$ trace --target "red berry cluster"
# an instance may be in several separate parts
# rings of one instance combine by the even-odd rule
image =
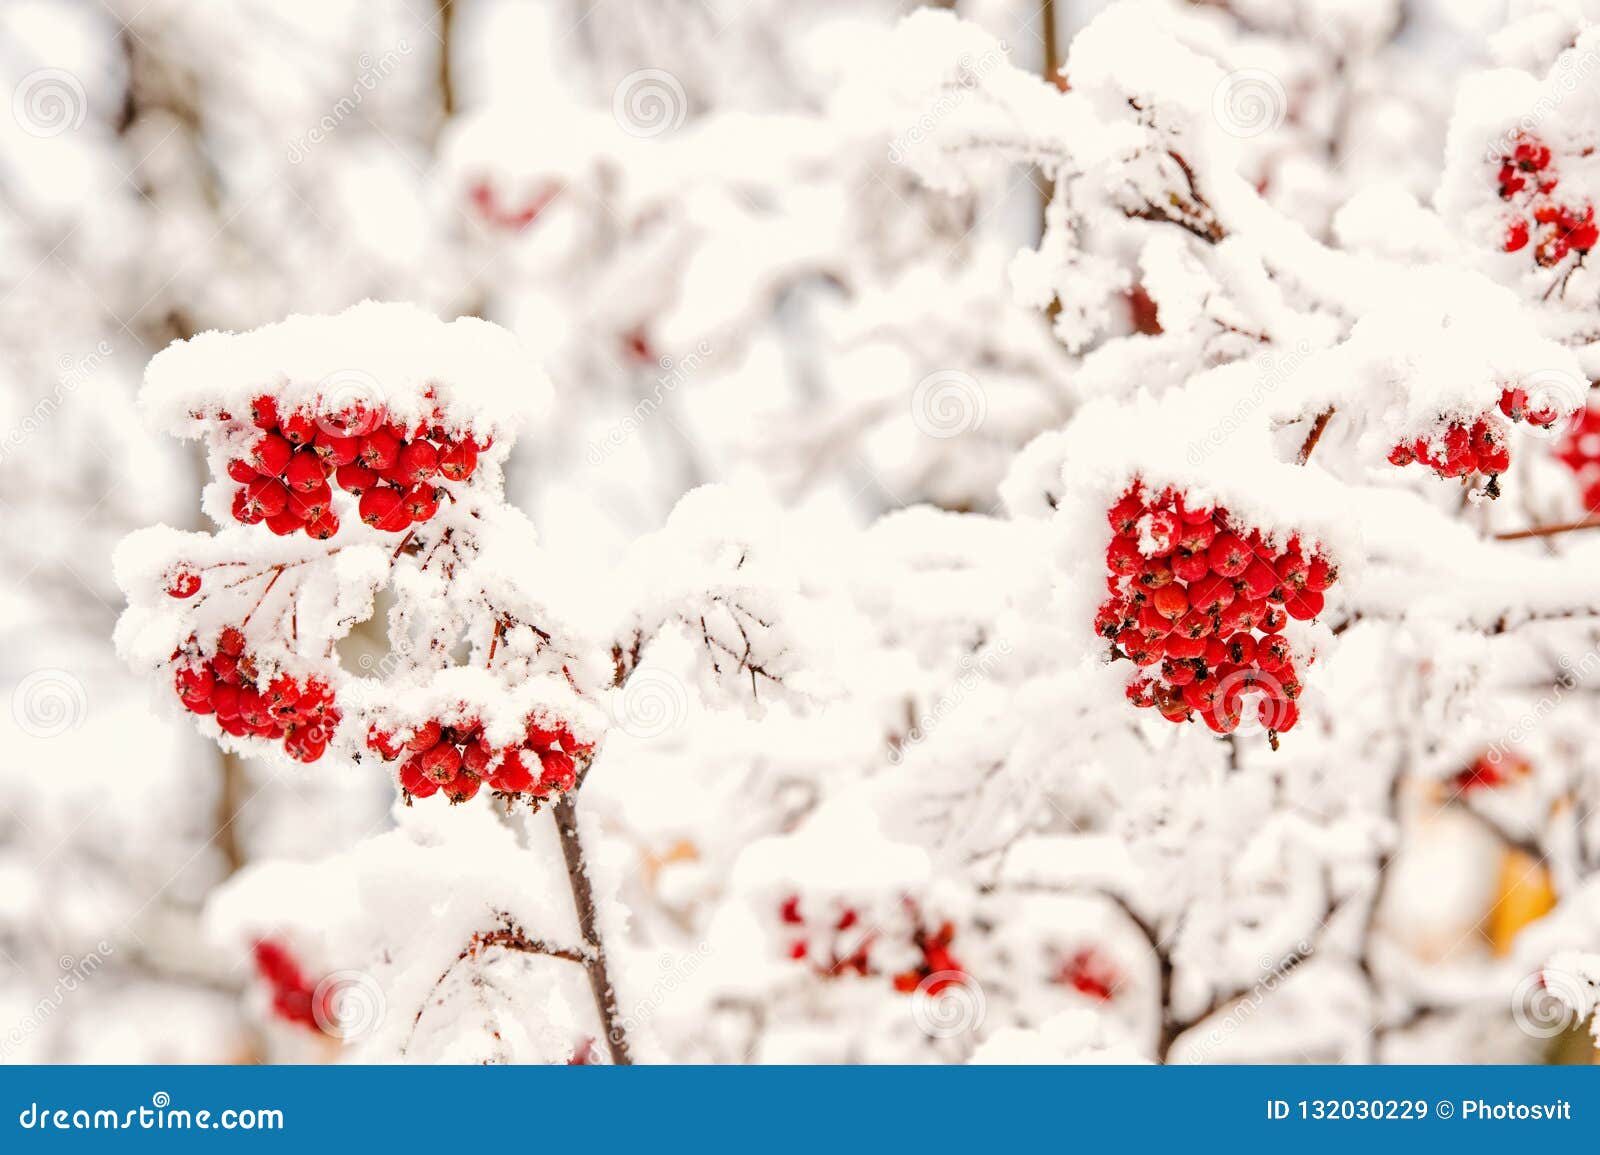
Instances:
[[[1053,981],[1058,985],[1068,986],[1089,997],[1103,1002],[1112,1000],[1124,980],[1118,970],[1097,951],[1091,947],[1078,951],[1065,961]]]
[[[254,946],[253,953],[258,973],[272,989],[272,1012],[281,1020],[315,1031],[322,1031],[322,1022],[335,1021],[327,1005],[318,1005],[315,987],[304,975],[299,965],[286,948],[268,940],[259,940]],[[330,990],[323,994],[324,1004],[334,993]]]
[[[1469,765],[1451,777],[1449,785],[1452,794],[1463,794],[1478,790],[1499,788],[1531,773],[1531,766],[1524,760],[1512,757],[1503,757],[1497,760],[1485,755],[1480,756]]]
[[[265,523],[275,534],[286,535],[301,530],[321,541],[337,533],[340,522],[333,508],[333,485],[358,497],[361,521],[382,531],[399,531],[432,518],[445,494],[431,482],[436,475],[462,482],[474,473],[479,453],[488,443],[452,438],[437,416],[409,430],[404,423],[386,420],[386,413],[355,404],[332,414],[301,410],[280,414],[273,396],[261,394],[251,404],[251,421],[260,432],[243,456],[228,462],[227,473],[240,486],[232,500],[232,514],[241,524]]]
[[[949,986],[960,983],[965,970],[950,952],[949,948],[955,934],[953,923],[946,921],[935,932],[929,933],[920,927],[914,932],[913,942],[922,955],[917,965],[895,975],[893,981],[894,989],[901,993],[914,993],[927,981],[926,994],[935,995]]]
[[[284,750],[298,761],[313,762],[321,757],[341,716],[330,685],[313,677],[301,682],[283,672],[264,680],[256,659],[245,651],[245,637],[239,629],[229,626],[221,631],[209,656],[196,652],[175,670],[175,689],[186,708],[199,715],[214,714],[223,731],[235,737],[253,736],[283,743]],[[174,660],[185,657],[181,651]]]
[[[1477,473],[1494,476],[1506,471],[1510,464],[1509,451],[1489,414],[1484,414],[1475,419],[1470,427],[1460,422],[1451,422],[1436,441],[1421,437],[1391,450],[1388,459],[1392,465],[1403,466],[1416,462],[1427,465],[1443,478],[1465,477]],[[1500,412],[1513,421],[1524,421],[1538,428],[1548,427],[1563,416],[1559,410],[1547,404],[1531,406],[1527,392],[1519,387],[1503,390],[1498,405]]]
[[[1514,207],[1518,214],[1508,222],[1502,244],[1505,252],[1515,252],[1525,248],[1538,229],[1533,257],[1541,267],[1557,265],[1573,251],[1584,255],[1600,241],[1600,226],[1596,225],[1593,205],[1586,203],[1577,208],[1559,203],[1552,196],[1559,183],[1549,148],[1535,138],[1519,134],[1509,155],[1502,155],[1498,176],[1499,197]]]
[[[1152,670],[1129,685],[1128,698],[1138,707],[1154,707],[1172,723],[1188,722],[1196,712],[1214,732],[1229,733],[1241,723],[1244,696],[1259,693],[1258,717],[1271,736],[1289,730],[1297,722],[1299,684],[1289,643],[1281,633],[1288,619],[1311,620],[1324,608],[1324,592],[1335,583],[1338,573],[1326,558],[1292,538],[1284,549],[1272,548],[1258,530],[1237,531],[1227,509],[1190,505],[1173,489],[1149,496],[1138,482],[1108,511],[1114,535],[1106,553],[1109,595],[1096,616],[1096,631],[1114,643],[1113,655]]]
[[[542,188],[521,204],[514,206],[501,204],[491,183],[487,179],[473,182],[468,191],[469,200],[480,216],[492,226],[509,231],[520,231],[533,223],[562,190],[560,185],[549,185]]]
[[[1581,490],[1585,508],[1592,512],[1600,508],[1600,410],[1586,408],[1556,448],[1555,454],[1575,475]]]
[[[783,925],[795,929],[788,947],[788,957],[796,961],[811,960],[818,973],[827,978],[849,973],[864,976],[873,973],[869,956],[871,947],[877,936],[876,930],[851,935],[846,943],[842,937],[860,925],[860,914],[854,907],[848,907],[818,934],[813,933],[819,928],[808,928],[807,921],[801,912],[799,895],[790,895],[780,904],[779,915]],[[826,943],[821,949],[813,950],[812,938],[825,939]]]
[[[861,915],[855,907],[845,907],[839,915],[818,926],[810,926],[801,911],[799,895],[790,894],[779,906],[779,919],[792,933],[786,953],[794,961],[808,961],[820,977],[831,978],[849,974],[868,976],[879,974],[871,958],[871,950],[880,937],[878,928],[860,931]],[[892,976],[893,989],[902,993],[914,992],[930,975],[941,975],[926,988],[931,995],[958,981],[965,971],[949,950],[955,934],[954,924],[946,921],[931,933],[924,929],[914,904],[908,901],[906,905],[912,919],[912,944],[921,956],[917,964]]]
[[[577,779],[576,757],[590,753],[592,745],[578,743],[567,727],[550,728],[540,721],[529,718],[521,744],[496,748],[485,739],[481,723],[472,720],[455,725],[432,719],[417,727],[404,739],[375,725],[368,733],[366,744],[388,762],[406,755],[398,773],[399,783],[409,798],[425,798],[441,791],[452,804],[471,800],[485,783],[491,790],[508,795],[527,795],[537,801],[574,789]]]

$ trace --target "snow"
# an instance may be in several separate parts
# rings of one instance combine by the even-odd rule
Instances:
[[[199,436],[206,427],[196,421],[214,419],[219,411],[248,415],[251,400],[263,393],[275,396],[283,414],[305,406],[335,412],[352,404],[382,410],[407,425],[430,419],[437,410],[446,429],[482,438],[509,439],[523,421],[536,420],[549,405],[550,385],[509,332],[472,316],[446,322],[410,304],[365,301],[333,317],[296,316],[243,333],[208,331],[174,344],[150,360],[140,402],[161,427],[181,436]]]

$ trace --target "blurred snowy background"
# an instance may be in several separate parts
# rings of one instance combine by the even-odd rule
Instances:
[[[916,503],[987,514],[1015,452],[1072,411],[1072,362],[1041,311],[1014,303],[1006,269],[1019,248],[1038,242],[1048,187],[1030,166],[996,166],[987,185],[950,195],[924,187],[897,160],[904,146],[855,94],[879,72],[890,30],[912,5],[874,0],[15,0],[0,7],[0,77],[12,103],[0,126],[0,681],[0,1050],[6,1061],[233,1061],[325,1055],[269,1020],[248,954],[226,950],[206,928],[207,897],[252,862],[325,859],[391,824],[392,787],[376,775],[258,764],[226,756],[163,710],[110,652],[120,598],[108,567],[112,545],[131,528],[157,521],[198,529],[199,452],[150,431],[133,406],[144,363],[170,340],[383,298],[499,321],[539,352],[558,388],[555,413],[517,444],[509,490],[554,550],[603,567],[633,538],[658,528],[680,495],[709,480],[760,488],[804,517],[852,528]],[[1262,157],[1277,203],[1314,229],[1375,174],[1427,195],[1437,174],[1454,72],[1479,66],[1505,5],[1421,0],[1407,4],[1214,4],[1217,18],[1283,38],[1284,76],[1355,75],[1337,115],[1292,124],[1280,151]],[[767,809],[801,808],[809,776],[782,763],[856,758],[851,739],[773,753],[756,723],[693,717],[659,742],[618,740],[614,764],[594,782],[630,872],[626,895],[644,940],[691,928],[741,842],[747,775],[774,781]],[[1551,903],[1549,888],[1484,824],[1459,814],[1419,814],[1388,894],[1395,938],[1422,971],[1470,974]],[[1498,999],[1418,1011],[1440,1029],[1392,1057],[1522,1060],[1588,1055],[1585,1041],[1519,1032]],[[951,6],[1001,39],[1010,65],[1046,76],[1099,5],[1071,0],[978,0]],[[1295,1048],[1271,1030],[1226,1058],[1348,1057],[1312,1003],[1293,1007]],[[723,1060],[746,1049],[698,1035],[699,1002],[655,1024],[679,1058]],[[799,1017],[777,1058],[906,1057],[898,1050],[837,1052]],[[1079,949],[1063,1003],[1104,1004],[1093,954]],[[1062,900],[1018,924],[1096,927],[1106,913]],[[682,787],[630,803],[629,785],[669,777]],[[1151,323],[1134,294],[1120,323],[1131,332]]]

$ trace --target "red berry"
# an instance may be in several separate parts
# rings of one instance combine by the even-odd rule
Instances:
[[[317,456],[330,465],[336,467],[347,465],[355,461],[360,447],[360,439],[352,436],[340,436],[325,429],[318,432],[312,444],[312,450]]]
[[[287,466],[294,453],[293,446],[282,437],[274,433],[266,433],[253,443],[247,456],[249,461],[259,473],[268,477],[278,477]]]
[[[1285,733],[1294,727],[1298,720],[1298,708],[1295,702],[1286,698],[1263,696],[1257,704],[1258,718],[1261,725],[1275,733]]]
[[[1173,619],[1180,618],[1187,612],[1189,605],[1189,595],[1181,585],[1173,583],[1156,590],[1152,597],[1152,605],[1163,617]]]
[[[335,473],[335,482],[345,491],[358,495],[378,484],[379,476],[377,471],[356,463],[347,463],[338,467]]]
[[[192,666],[178,669],[175,675],[175,686],[180,698],[201,698],[209,700],[216,684],[212,671],[205,666]]]
[[[1256,665],[1265,672],[1271,673],[1281,670],[1290,659],[1292,654],[1288,641],[1281,634],[1274,634],[1262,640],[1257,646]]]
[[[377,428],[363,438],[356,458],[361,464],[373,469],[381,470],[393,466],[400,449],[400,439],[387,428]]]
[[[1529,228],[1527,222],[1523,220],[1515,220],[1508,226],[1503,241],[1503,250],[1508,253],[1518,251],[1527,245],[1529,238]],[[1521,184],[1520,178],[1518,184],[1519,188]]]
[[[1176,579],[1186,582],[1192,583],[1205,577],[1211,572],[1209,558],[1203,550],[1187,554],[1181,550],[1172,555],[1171,564]]]
[[[282,483],[275,478],[261,477],[245,487],[244,491],[246,504],[255,518],[260,519],[270,518],[284,511],[288,500],[288,491]]]
[[[1305,585],[1309,572],[1309,564],[1303,556],[1297,553],[1285,553],[1276,560],[1276,576],[1280,579],[1286,594]]]
[[[280,420],[279,426],[284,437],[296,446],[309,444],[317,434],[316,426],[310,414],[305,412],[295,412]]]
[[[1236,594],[1230,580],[1214,573],[1190,584],[1188,592],[1191,605],[1202,611],[1215,607],[1219,609],[1225,608],[1235,600]]]
[[[396,741],[394,735],[390,732],[382,730],[375,725],[369,729],[366,740],[368,747],[376,751],[387,761],[396,758],[405,748],[404,744]]]
[[[1141,538],[1154,547],[1153,552],[1159,555],[1170,553],[1177,543],[1180,525],[1174,513],[1159,510],[1145,515],[1137,525]]]
[[[462,772],[448,784],[441,787],[452,803],[457,803],[469,800],[476,795],[480,787],[480,780],[468,773]]]
[[[320,727],[295,727],[284,742],[286,752],[299,761],[307,763],[317,761],[325,751],[328,744],[328,735]]]
[[[319,480],[318,484],[310,490],[302,492],[296,491],[289,494],[286,510],[294,513],[301,524],[320,520],[330,512],[332,500],[332,490],[325,480]]]
[[[336,535],[340,527],[340,520],[329,510],[318,518],[307,522],[304,528],[307,535],[316,540],[327,540]]]
[[[1115,532],[1120,535],[1127,535],[1132,533],[1139,518],[1144,512],[1144,506],[1130,493],[1119,500],[1108,512],[1108,519]]]
[[[271,431],[276,427],[278,420],[278,413],[275,400],[272,396],[263,394],[256,397],[251,403],[251,418],[256,427],[265,431]]]
[[[237,718],[239,714],[239,703],[240,691],[237,686],[224,682],[214,686],[211,695],[211,702],[219,719],[228,718]]]
[[[507,792],[518,793],[530,790],[534,784],[534,776],[527,766],[522,755],[518,752],[514,751],[507,755],[497,771],[498,788]]]
[[[1257,557],[1252,560],[1242,576],[1247,595],[1254,599],[1263,599],[1279,586],[1279,575],[1272,567]]]
[[[461,752],[453,745],[443,740],[421,755],[420,762],[422,771],[442,784],[450,782],[456,775],[462,764]]]
[[[439,453],[429,441],[417,440],[408,443],[400,450],[394,465],[404,479],[404,484],[412,485],[424,482],[439,469]]]
[[[440,723],[435,720],[429,720],[414,730],[404,743],[405,748],[415,753],[421,753],[430,749],[440,741],[442,730]]]
[[[423,483],[415,486],[407,492],[404,498],[405,509],[410,519],[415,522],[425,522],[435,515],[439,506],[439,491],[429,484]]]
[[[322,461],[314,452],[303,450],[293,455],[284,471],[283,480],[290,489],[300,492],[310,492],[325,484],[326,472]]]
[[[465,442],[456,442],[447,446],[439,457],[439,469],[449,479],[459,481],[469,478],[474,471],[477,463],[478,452],[472,445]]]
[[[230,460],[225,470],[232,480],[246,484],[254,481],[261,476],[252,464],[243,457]]]
[[[1290,594],[1285,600],[1285,609],[1289,616],[1296,620],[1311,620],[1320,613],[1324,605],[1324,596],[1320,593],[1307,589]]]
[[[1208,549],[1207,554],[1210,565],[1214,573],[1227,577],[1236,577],[1243,573],[1248,566],[1251,559],[1250,552],[1242,539],[1230,532],[1226,532],[1219,536]]]
[[[185,599],[193,596],[201,589],[202,581],[200,573],[189,566],[178,566],[169,574],[166,591],[172,598]]]
[[[269,530],[279,536],[286,536],[300,530],[305,523],[304,518],[292,510],[287,510],[266,518],[265,522]]]
[[[547,751],[539,755],[542,769],[539,781],[541,787],[563,792],[570,790],[576,783],[575,763],[572,758],[561,752]]]
[[[360,496],[359,509],[361,520],[367,524],[379,528],[384,528],[386,522],[390,521],[398,510],[404,516],[401,494],[395,489],[385,487],[368,489]]]
[[[1178,544],[1182,549],[1191,553],[1205,550],[1214,542],[1218,531],[1215,522],[1209,519],[1204,521],[1183,525],[1178,536]]]

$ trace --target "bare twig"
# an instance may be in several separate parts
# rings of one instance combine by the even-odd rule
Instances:
[[[1504,532],[1494,535],[1494,540],[1508,541],[1550,537],[1574,531],[1592,528],[1600,528],[1600,517],[1590,517],[1576,521],[1535,527],[1518,531]]]
[[[1297,459],[1299,464],[1303,465],[1307,463],[1318,444],[1329,422],[1335,411],[1335,407],[1331,406],[1318,414],[1309,433],[1301,447]]]
[[[605,951],[597,923],[597,911],[578,828],[574,793],[567,793],[554,805],[553,814],[567,870],[569,883],[580,928],[589,956],[584,962],[599,1018],[613,1063],[620,1065],[632,1064],[614,988],[609,975]]]

